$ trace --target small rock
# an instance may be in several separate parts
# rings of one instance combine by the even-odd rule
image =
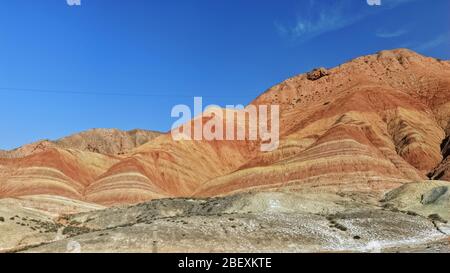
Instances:
[[[0,222],[4,222],[5,221],[4,217],[0,217]]]
[[[317,68],[308,73],[307,74],[307,79],[313,81],[317,80],[325,76],[328,76],[330,74],[328,70],[322,67],[321,68]]]

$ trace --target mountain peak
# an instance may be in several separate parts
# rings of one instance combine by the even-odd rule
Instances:
[[[240,192],[274,189],[303,190],[319,190],[336,192],[382,192],[410,182],[425,180],[428,176],[446,180],[450,179],[447,145],[441,145],[450,131],[450,63],[427,57],[406,49],[394,49],[360,57],[333,68],[321,68],[293,77],[271,88],[256,99],[253,104],[280,105],[280,140],[278,149],[270,152],[262,152],[254,148],[256,143],[252,141],[174,141],[170,135],[138,130],[126,132],[114,129],[94,129],[54,141],[44,141],[25,146],[12,152],[14,159],[0,159],[1,195],[12,196],[60,193],[65,196],[104,205],[139,202],[164,197],[195,196],[201,197],[223,195]],[[116,155],[128,152],[125,157]],[[56,185],[55,180],[62,182]]]
[[[43,140],[28,144],[10,151],[0,151],[0,158],[19,158],[28,156],[45,150],[49,148],[76,149],[82,151],[95,152],[97,153],[113,155],[122,154],[131,150],[161,135],[159,132],[139,129],[124,131],[117,129],[94,128],[53,141],[49,140]]]

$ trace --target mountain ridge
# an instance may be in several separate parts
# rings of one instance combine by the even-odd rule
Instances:
[[[27,144],[11,150],[0,150],[0,158],[13,158],[24,157],[44,150],[48,148],[59,148],[76,149],[84,151],[88,151],[106,154],[117,154],[124,153],[157,137],[163,133],[147,130],[139,129],[135,129],[127,131],[116,129],[93,128],[88,130],[77,133],[55,140],[50,140],[46,139]],[[125,147],[117,147],[113,146],[115,141],[125,142]]]
[[[330,69],[321,68],[292,77],[272,87],[252,101],[252,105],[280,104],[280,147],[273,152],[259,152],[255,141],[174,141],[169,134],[163,134],[142,144],[125,151],[115,148],[116,154],[94,153],[85,145],[85,150],[55,148],[13,159],[0,159],[0,196],[6,197],[26,195],[28,191],[34,194],[63,194],[68,197],[103,205],[141,202],[166,197],[210,197],[250,191],[273,190],[311,191],[320,190],[336,192],[348,191],[367,192],[384,192],[408,183],[425,180],[438,167],[438,173],[448,173],[449,168],[441,144],[450,132],[450,62],[420,55],[408,49],[394,49],[356,58],[346,63]],[[436,179],[449,179],[444,175],[436,175]]]

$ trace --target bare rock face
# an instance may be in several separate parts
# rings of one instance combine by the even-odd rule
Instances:
[[[273,189],[342,192],[360,192],[381,193],[408,183],[425,179],[436,168],[434,179],[449,180],[450,160],[443,160],[449,153],[441,145],[450,132],[450,64],[402,48],[361,57],[329,70],[321,69],[291,78],[273,87],[253,101],[253,105],[280,105],[280,144],[278,149],[271,152],[260,152],[258,141],[174,141],[168,133],[153,139],[154,134],[143,132],[118,132],[114,130],[93,130],[56,141],[47,141],[15,150],[18,155],[0,159],[0,196],[5,197],[35,194],[54,194],[104,205],[136,203],[158,198],[191,196],[206,197],[243,192]]]
[[[434,169],[429,175],[431,179],[436,180],[444,180],[449,181],[450,179],[450,158],[448,157],[442,161],[437,168]]]
[[[321,78],[329,75],[329,71],[326,69],[322,67],[321,68],[317,68],[310,72],[306,75],[308,80],[313,81],[317,80]]]
[[[423,181],[425,182],[412,183],[405,185],[386,194],[385,200],[383,200],[385,207],[394,207],[405,212],[412,212],[427,217],[431,218],[431,220],[441,222],[445,225],[450,219],[450,182],[442,181]]]
[[[447,186],[440,186],[432,189],[427,192],[424,193],[421,198],[421,203],[425,205],[431,204],[436,202],[437,200],[443,196],[449,191],[449,187]]]

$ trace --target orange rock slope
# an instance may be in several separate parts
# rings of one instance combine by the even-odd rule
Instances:
[[[384,191],[408,182],[427,179],[427,175],[436,179],[449,179],[448,148],[445,142],[450,132],[450,63],[423,56],[406,49],[398,49],[358,58],[338,67],[327,70],[323,68],[291,78],[273,87],[253,101],[252,105],[280,104],[280,147],[272,152],[259,152],[258,143],[247,141],[174,141],[169,133],[157,137],[123,155],[110,155],[102,151],[82,151],[70,146],[48,148],[25,157],[12,159],[0,159],[0,197],[39,194],[54,194],[107,205],[138,202],[156,198],[179,196],[215,196],[243,191],[279,188],[288,189],[316,189],[336,191]]]
[[[0,158],[19,158],[44,151],[50,148],[68,148],[113,155],[116,154],[122,154],[155,138],[161,134],[157,132],[144,130],[139,130],[123,131],[115,129],[93,129],[79,133],[54,141],[44,140],[29,144],[10,151],[0,151]]]

